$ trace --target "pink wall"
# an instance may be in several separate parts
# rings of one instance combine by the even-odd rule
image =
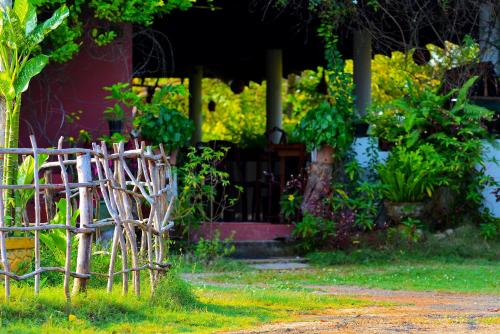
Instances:
[[[290,239],[295,225],[285,224],[257,223],[242,222],[225,222],[221,223],[202,223],[199,229],[192,238],[195,242],[201,237],[208,239],[212,239],[216,231],[219,231],[221,240],[232,237],[234,241],[269,241],[279,239]]]
[[[132,76],[132,29],[131,25],[124,25],[122,36],[109,46],[101,47],[95,45],[92,41],[86,40],[78,55],[68,62],[63,64],[50,64],[40,76],[33,80],[28,91],[23,98],[23,104],[21,118],[21,125],[20,142],[22,147],[29,146],[29,135],[35,133],[39,147],[55,146],[60,136],[76,136],[81,128],[90,131],[96,138],[104,134],[108,134],[108,124],[103,118],[102,111],[112,103],[104,99],[107,94],[101,87],[118,82],[129,82]],[[70,125],[65,119],[66,115],[79,110],[83,111],[80,121]]]

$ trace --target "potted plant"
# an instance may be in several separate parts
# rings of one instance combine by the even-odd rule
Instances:
[[[420,219],[424,217],[426,208],[426,200],[431,197],[435,188],[447,182],[442,175],[442,169],[444,166],[444,158],[430,145],[426,144],[413,151],[408,150],[404,147],[398,146],[392,151],[386,163],[378,165],[378,171],[382,185],[381,191],[385,200],[384,205],[391,220],[397,223],[401,223],[405,219]]]
[[[426,87],[419,87],[418,83],[411,80],[407,82],[408,93],[403,97],[390,102],[384,109],[373,110],[369,117],[371,126],[370,130],[372,135],[378,136],[380,141],[385,140],[393,147],[403,147],[408,151],[414,151],[426,144],[432,146],[445,162],[441,170],[442,178],[448,180],[433,192],[431,207],[434,214],[433,221],[439,223],[448,216],[466,208],[476,210],[481,205],[482,197],[481,190],[488,182],[483,168],[476,168],[484,164],[483,145],[482,140],[489,138],[484,124],[492,118],[493,113],[489,110],[472,103],[468,96],[469,92],[477,80],[477,77],[472,77],[461,87],[446,92]]]
[[[111,93],[105,98],[108,100],[115,100],[116,102],[111,106],[104,110],[104,117],[108,123],[109,131],[109,136],[111,137],[115,134],[122,134],[123,129],[126,118],[126,108],[131,108],[137,106],[141,101],[140,97],[131,90],[129,83],[117,83],[110,86],[107,86],[102,89]]]
[[[309,175],[304,195],[302,206],[302,212],[313,212],[317,210],[318,203],[324,198],[329,195],[331,178],[333,170],[333,166],[335,158],[340,158],[346,153],[353,141],[352,108],[334,102],[324,101],[318,107],[309,111],[299,124],[295,130],[294,135],[298,138],[305,144],[308,151],[316,150],[316,159],[312,163],[309,169]]]
[[[340,108],[337,104],[327,101],[323,101],[319,106],[309,111],[299,124],[295,130],[294,135],[301,140],[305,144],[308,151],[317,150],[317,161],[332,164],[335,153],[340,156],[347,151],[353,140],[352,110],[345,110],[345,108]]]

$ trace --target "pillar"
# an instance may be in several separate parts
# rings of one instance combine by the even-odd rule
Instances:
[[[481,61],[488,62],[488,61],[494,63],[496,74],[500,76],[500,15],[496,14],[495,15],[494,4],[490,2],[491,3],[484,3],[480,5],[479,30],[479,40]]]
[[[283,73],[282,62],[282,50],[278,49],[269,49],[266,53],[266,127],[266,131],[269,131],[275,127],[282,128],[282,105],[281,86]],[[277,143],[280,139],[281,134],[279,132],[275,132],[271,137],[272,143]]]
[[[194,67],[194,69],[189,78],[189,91],[190,95],[189,100],[189,117],[193,122],[195,127],[191,141],[193,145],[194,144],[201,142],[202,138],[202,84],[203,70],[201,66]]]
[[[371,36],[367,30],[358,30],[354,32],[353,45],[353,74],[355,103],[355,107],[360,116],[366,115],[367,110],[371,103],[371,60],[372,56],[371,41]]]

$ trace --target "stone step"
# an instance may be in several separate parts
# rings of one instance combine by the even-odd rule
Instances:
[[[232,258],[241,259],[264,259],[284,257],[293,257],[298,255],[296,244],[292,242],[274,240],[266,241],[260,241],[236,241],[231,243],[236,247],[236,251],[231,256]]]

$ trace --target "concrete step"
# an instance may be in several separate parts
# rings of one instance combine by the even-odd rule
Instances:
[[[296,244],[292,242],[274,240],[264,241],[255,240],[257,241],[236,241],[232,243],[237,250],[230,256],[237,259],[264,259],[284,257],[293,257],[298,255]]]

